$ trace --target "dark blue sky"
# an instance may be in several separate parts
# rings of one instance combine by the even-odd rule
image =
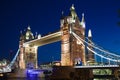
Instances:
[[[11,57],[10,56],[10,52],[12,49],[13,54],[11,55],[15,55],[19,45],[19,41],[20,31],[26,29],[28,25],[30,25],[33,33],[37,32],[43,35],[43,34],[47,34],[47,33],[56,31],[60,29],[60,19],[62,11],[64,11],[64,15],[68,15],[69,14],[69,10],[72,4],[74,4],[76,11],[80,19],[81,19],[81,14],[83,13],[85,14],[86,28],[86,35],[89,28],[90,29],[92,30],[93,37],[93,41],[99,45],[106,49],[117,53],[120,54],[120,28],[117,24],[117,23],[120,19],[118,17],[117,10],[120,9],[120,0],[42,0],[0,0],[0,38],[0,59],[7,58]],[[60,58],[60,42],[56,43],[55,43],[41,47],[39,49],[39,60],[40,62],[45,61],[51,61],[53,56],[55,60],[59,60]]]

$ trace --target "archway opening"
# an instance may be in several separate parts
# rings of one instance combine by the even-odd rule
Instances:
[[[40,64],[45,64],[50,63],[54,61],[60,61],[61,59],[61,41],[57,41],[59,42],[56,42],[42,46],[41,45],[38,49],[38,66],[42,65]]]

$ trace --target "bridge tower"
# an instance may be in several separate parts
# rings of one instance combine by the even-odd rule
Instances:
[[[26,42],[34,39],[33,33],[31,31],[30,27],[28,26],[26,33],[21,35],[19,45],[20,51],[19,60],[20,58],[19,63],[19,67],[20,69],[33,68],[37,68],[37,51],[38,47],[33,45],[27,45],[29,44],[25,45],[23,44]]]
[[[64,66],[71,66],[76,65],[76,60],[79,60],[77,59],[81,60],[82,64],[85,65],[86,65],[85,54],[85,47],[82,41],[80,43],[71,33],[70,34],[71,30],[77,34],[78,35],[84,40],[85,36],[85,27],[84,14],[82,14],[82,20],[80,21],[75,10],[75,8],[73,4],[70,9],[70,13],[69,16],[64,16],[62,15],[60,22],[61,26],[60,24],[61,28],[62,35],[61,38],[61,65]]]
[[[24,49],[23,45],[25,41],[23,33],[21,31],[21,34],[19,43],[20,55],[19,53],[18,64],[20,69],[25,69],[25,65],[24,54]]]

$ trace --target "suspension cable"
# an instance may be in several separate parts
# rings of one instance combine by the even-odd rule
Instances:
[[[95,46],[102,50],[106,53],[110,54],[114,56],[116,56],[120,58],[120,56],[110,52],[105,50],[99,46],[98,46],[94,43],[93,43],[91,40],[92,44],[94,44],[94,47]],[[88,40],[90,39],[88,38],[87,38]]]
[[[106,51],[99,48],[93,45],[82,39],[77,35],[73,32],[72,33],[73,35],[77,37],[79,37],[77,38],[84,42],[93,47],[101,51],[102,52],[107,53],[111,55],[113,55],[118,58],[119,57],[120,59],[120,56],[118,55],[116,55]]]
[[[9,65],[9,67],[12,67],[15,62],[15,60],[16,60],[19,53],[19,48],[15,56]]]
[[[86,48],[89,50],[100,57],[101,57],[108,60],[116,62],[120,62],[120,60],[115,60],[110,58],[104,57],[104,56],[99,54],[92,50],[88,47]]]

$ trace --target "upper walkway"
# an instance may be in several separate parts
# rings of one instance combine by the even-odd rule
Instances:
[[[61,31],[60,31],[53,33],[42,37],[38,39],[32,40],[24,43],[24,46],[30,45],[39,46],[45,45],[51,43],[56,42],[61,40]]]

